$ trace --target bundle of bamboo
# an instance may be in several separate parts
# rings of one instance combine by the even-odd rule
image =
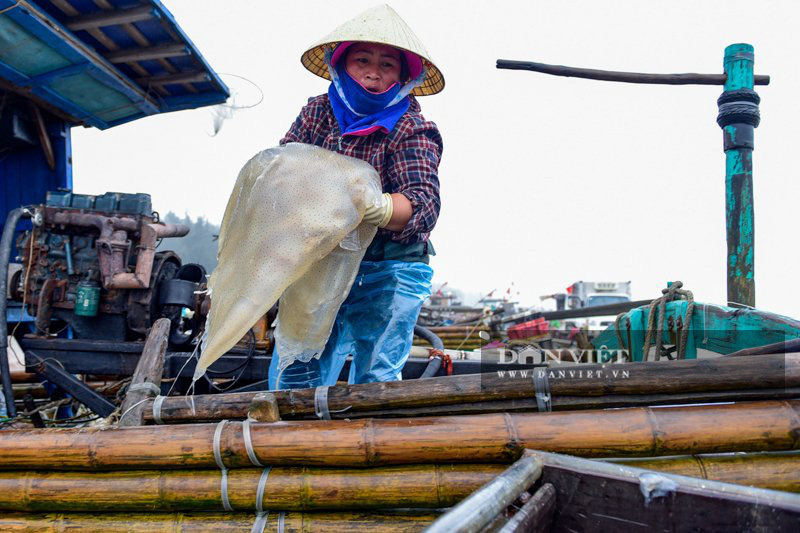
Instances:
[[[800,354],[616,365],[563,366],[399,382],[327,387],[322,401],[319,389],[151,398],[160,382],[167,328],[155,329],[132,380],[119,427],[0,431],[0,531],[49,531],[79,528],[88,531],[422,531],[437,519],[435,510],[456,506],[474,492],[480,500],[485,488],[506,484],[498,476],[528,448],[596,458],[617,457],[617,461],[661,471],[782,490],[800,490],[800,452],[735,454],[729,452],[769,452],[800,449]],[[529,523],[527,517],[551,512],[564,488],[551,478],[523,505],[534,514],[521,513],[503,526],[510,531]],[[494,520],[541,472],[541,458],[521,481],[480,520]],[[656,407],[661,404],[732,401],[738,403]],[[318,421],[321,400],[335,419]],[[447,532],[456,513],[434,527]],[[660,456],[715,453],[724,455],[669,457]],[[543,410],[543,403],[549,408],[569,412],[518,412]],[[459,506],[472,517],[471,505]],[[162,425],[141,425],[156,420]]]

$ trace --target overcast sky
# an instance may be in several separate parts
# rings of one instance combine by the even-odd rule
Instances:
[[[756,88],[763,100],[754,156],[757,307],[798,317],[800,286],[796,275],[800,252],[797,242],[800,181],[796,162],[800,92],[798,21],[800,3],[793,1],[519,1],[511,2],[398,0],[390,3],[417,33],[444,74],[447,84],[442,94],[420,98],[424,115],[438,124],[446,144],[440,169],[442,212],[432,238],[438,254],[432,261],[436,282],[469,291],[505,290],[513,282],[522,303],[537,304],[539,295],[557,292],[576,280],[632,280],[635,299],[657,297],[667,281],[681,279],[700,302],[726,303],[723,134],[715,122],[720,87],[632,85],[555,77],[529,72],[496,70],[495,60],[505,58],[614,70],[667,73],[680,72],[721,73],[724,47],[742,41],[755,45],[756,73],[772,75],[771,86]],[[244,76],[262,88],[266,100],[257,108],[240,111],[212,138],[209,109],[178,112],[141,120],[106,131],[74,129],[74,182],[77,193],[149,192],[157,210],[202,215],[218,224],[238,170],[255,153],[276,144],[309,96],[326,92],[327,82],[308,73],[300,64],[300,53],[339,24],[377,3],[373,1],[326,1],[162,0],[216,71]],[[226,78],[249,99],[245,83]]]

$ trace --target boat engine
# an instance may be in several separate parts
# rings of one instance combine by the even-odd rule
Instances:
[[[27,312],[35,318],[35,335],[50,336],[70,326],[74,338],[122,341],[141,338],[156,319],[167,316],[172,323],[170,343],[178,345],[187,343],[196,331],[192,317],[198,305],[196,294],[199,285],[205,282],[205,269],[199,264],[182,264],[178,255],[170,251],[155,252],[161,238],[185,236],[190,230],[186,226],[159,223],[157,212],[152,212],[150,195],[144,194],[107,193],[99,196],[75,194],[69,191],[47,192],[46,204],[35,207],[32,229],[21,234],[17,241],[18,259],[23,265],[11,279],[10,298],[24,302]]]

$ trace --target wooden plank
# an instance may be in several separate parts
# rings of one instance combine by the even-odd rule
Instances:
[[[114,404],[104,397],[69,373],[50,361],[39,357],[34,352],[26,352],[26,361],[29,354],[38,360],[38,365],[35,367],[36,373],[41,375],[85,405],[99,416],[106,417],[110,415],[116,408]]]
[[[210,80],[210,75],[206,72],[196,72],[179,73],[168,75],[143,78],[139,78],[135,81],[143,86],[160,86],[174,84],[179,84],[205,82]]]
[[[146,399],[159,395],[170,328],[170,320],[166,318],[159,318],[153,325],[147,337],[143,351],[138,363],[127,392],[121,406],[121,416],[117,426],[137,426],[143,424],[144,403]]]
[[[139,61],[189,55],[190,51],[186,45],[181,43],[173,43],[169,44],[139,48],[122,49],[117,51],[105,54],[106,59],[113,63],[125,63],[135,61]]]
[[[112,11],[94,13],[87,15],[82,15],[70,18],[66,22],[66,27],[72,31],[85,30],[92,28],[96,28],[152,19],[155,15],[155,8],[150,5],[146,5],[127,9],[119,9]]]

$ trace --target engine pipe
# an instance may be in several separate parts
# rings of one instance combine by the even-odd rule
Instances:
[[[19,220],[24,216],[30,217],[30,212],[23,208],[17,208],[10,211],[7,217],[0,243],[0,374],[6,406],[8,416],[12,418],[16,416],[16,412],[8,356],[8,337],[7,319],[8,269],[13,240],[14,231]]]
[[[182,237],[189,233],[188,226],[177,224],[139,224],[136,220],[124,217],[110,217],[86,213],[56,212],[53,216],[53,223],[97,228],[100,233],[97,243],[97,249],[103,287],[107,289],[147,289],[149,286],[157,238]],[[126,254],[129,248],[128,232],[140,232],[139,251],[134,273],[126,272]]]
[[[414,328],[414,334],[430,343],[433,349],[441,351],[445,349],[443,342],[440,337],[428,329],[418,324]],[[426,379],[436,376],[442,365],[442,355],[440,354],[432,357],[419,379]]]

